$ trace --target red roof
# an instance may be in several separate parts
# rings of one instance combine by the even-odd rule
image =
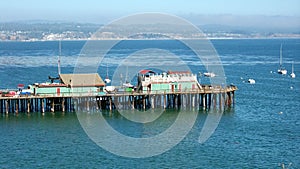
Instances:
[[[168,74],[191,74],[190,71],[168,71]]]
[[[24,88],[24,84],[18,84],[18,88]]]
[[[151,70],[142,70],[138,73],[143,74],[152,73],[156,73]]]

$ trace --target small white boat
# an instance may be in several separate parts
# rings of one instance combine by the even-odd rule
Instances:
[[[291,78],[295,78],[296,77],[295,73],[291,73],[290,77],[291,75]]]
[[[211,72],[205,72],[204,74],[203,72],[204,76],[209,77],[215,77],[217,75],[215,73]]]
[[[106,83],[110,83],[111,81],[107,76],[104,81]]]
[[[116,91],[116,90],[115,86],[106,86],[105,89],[105,91],[109,93],[112,92]]]
[[[279,68],[281,69],[278,69],[278,73],[284,75],[288,74],[287,73],[287,70],[283,68]]]
[[[278,73],[284,75],[288,74],[287,73],[287,71],[282,65],[282,45],[281,43],[280,51],[279,66]]]
[[[123,83],[123,87],[133,88],[135,86],[133,85],[129,82],[125,82],[127,83]]]
[[[294,72],[294,61],[292,64],[292,73],[290,74],[291,78],[295,78],[296,76]]]
[[[250,78],[249,80],[248,78],[248,83],[253,84],[257,83],[256,82],[255,80]]]

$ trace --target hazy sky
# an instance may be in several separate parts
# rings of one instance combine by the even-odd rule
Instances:
[[[2,0],[0,4],[0,22],[27,20],[52,20],[75,21],[83,22],[106,23],[117,18],[135,13],[148,12],[161,12],[181,16],[189,19],[189,16],[202,15],[222,15],[226,14],[235,15],[248,15],[287,16],[295,16],[300,17],[300,0],[221,0]]]

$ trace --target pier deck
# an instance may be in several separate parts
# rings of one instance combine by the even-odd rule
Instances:
[[[115,92],[102,94],[96,93],[66,94],[62,93],[54,95],[34,95],[24,96],[0,97],[0,112],[8,114],[11,113],[21,113],[42,112],[40,113],[48,112],[63,111],[61,112],[102,110],[125,109],[137,109],[142,110],[160,108],[173,108],[177,109],[189,107],[192,108],[197,108],[205,110],[212,108],[218,108],[223,109],[227,107],[231,108],[234,104],[234,93],[237,89],[237,87],[232,85],[226,87],[206,85],[202,85],[202,89],[198,89],[185,91],[152,91],[147,93],[129,92]]]

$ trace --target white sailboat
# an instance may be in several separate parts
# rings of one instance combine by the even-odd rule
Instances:
[[[104,81],[106,84],[105,88],[104,89],[105,91],[109,93],[114,92],[116,91],[116,87],[114,86],[108,86],[107,84],[111,82],[110,78],[109,80],[108,71],[108,65],[107,63],[106,70],[106,79],[105,77]]]
[[[132,88],[135,86],[131,84],[130,81],[128,81],[127,77],[128,79],[128,67],[127,65],[126,70],[125,83],[123,83],[123,87],[128,88]]]
[[[282,66],[282,45],[281,43],[280,51],[279,66],[278,73],[281,74],[286,75],[287,74],[287,70]]]
[[[292,73],[290,74],[291,78],[295,78],[296,76],[294,72],[294,61],[292,64]]]
[[[211,72],[204,72],[203,75],[207,77],[214,77],[217,75],[215,73]],[[209,64],[207,64],[207,70],[209,70]]]
[[[108,66],[107,64],[106,77],[104,81],[106,83],[110,83],[111,81],[108,76]]]

